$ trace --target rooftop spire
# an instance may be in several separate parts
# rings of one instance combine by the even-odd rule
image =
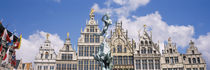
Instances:
[[[144,32],[146,29],[147,25],[145,23],[144,26]]]
[[[69,38],[69,32],[67,32],[67,38]]]
[[[90,19],[94,20],[92,19],[94,19],[94,14],[93,14],[95,10],[92,8],[90,12]]]
[[[49,34],[48,32],[46,36],[47,40],[49,39]]]

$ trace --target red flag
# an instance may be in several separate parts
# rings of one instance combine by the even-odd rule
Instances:
[[[7,32],[7,29],[5,29],[2,35],[1,34],[2,40],[6,40],[10,42],[11,42],[10,38]]]
[[[0,49],[0,53],[2,51],[3,45],[1,45]]]
[[[7,54],[5,54],[4,58],[1,60],[5,60],[7,58]]]

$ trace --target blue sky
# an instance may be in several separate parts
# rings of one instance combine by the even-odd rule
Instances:
[[[38,31],[43,31],[48,32],[54,34],[58,34],[62,40],[65,40],[67,31],[68,32],[70,32],[70,37],[73,44],[76,45],[79,37],[81,28],[83,28],[84,30],[86,20],[90,19],[89,18],[89,12],[93,5],[97,3],[100,7],[104,8],[108,7],[104,4],[107,0],[1,0],[0,3],[0,19],[3,19],[3,24],[4,26],[8,25],[8,29],[13,32],[16,28],[16,33],[22,33],[24,38],[28,39],[27,38]],[[209,24],[210,14],[209,15],[210,9],[210,1],[208,0],[150,0],[149,3],[143,6],[139,7],[134,11],[130,12],[130,15],[141,16],[145,16],[155,12],[156,10],[160,14],[162,18],[161,20],[165,22],[169,25],[182,26],[186,26],[190,25],[194,27],[194,31],[193,38],[198,39],[201,35],[206,36],[208,32],[210,32]],[[95,18],[99,20],[99,24],[102,25],[102,24],[100,20],[101,19],[102,15],[97,13]],[[117,5],[113,4],[110,6],[114,7],[118,7],[121,5]],[[186,46],[184,49],[181,49],[178,51],[185,52]],[[125,18],[132,18],[132,16],[129,16]],[[114,18],[113,21],[115,22],[117,18]]]
[[[32,34],[38,30],[41,30],[52,33],[57,33],[64,40],[66,36],[66,32],[70,32],[70,39],[71,37],[73,43],[76,44],[76,43],[78,36],[79,38],[81,26],[82,27],[84,28],[86,20],[87,19],[89,18],[89,12],[93,4],[96,3],[101,4],[99,5],[104,6],[104,4],[103,4],[105,0],[62,0],[59,3],[52,0],[1,0],[0,3],[0,16],[1,20],[3,17],[3,23],[5,26],[9,23],[8,28],[10,31],[14,31],[15,28],[17,32],[18,33],[22,33],[25,38]],[[198,37],[200,35],[204,35],[208,32],[210,32],[209,25],[210,27],[210,21],[208,21],[210,17],[210,13],[209,15],[210,9],[209,10],[210,1],[208,0],[156,0],[152,0],[148,5],[138,8],[137,11],[131,13],[138,16],[143,16],[149,13],[151,13],[155,11],[159,11],[159,12],[162,16],[164,21],[168,23],[170,25],[193,25],[195,28],[195,37]],[[99,17],[100,18],[95,18],[100,20],[101,15],[95,15]]]

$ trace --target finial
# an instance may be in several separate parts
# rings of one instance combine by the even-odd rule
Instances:
[[[93,14],[95,10],[92,8],[90,14]]]
[[[47,41],[49,38],[49,33],[47,33],[46,38],[47,36]]]
[[[146,30],[146,26],[148,25],[144,24],[144,32]]]
[[[171,37],[170,38],[169,36],[168,41],[171,41]]]
[[[69,32],[67,32],[67,38],[69,38]]]

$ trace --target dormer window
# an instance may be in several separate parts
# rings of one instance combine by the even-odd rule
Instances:
[[[192,50],[192,54],[194,54],[194,50]]]
[[[69,45],[66,46],[66,51],[69,51]]]
[[[90,26],[90,32],[94,32],[94,26]]]
[[[144,45],[143,41],[141,41],[141,45]]]
[[[150,40],[149,42],[150,46],[152,43]]]
[[[45,59],[47,59],[49,55],[49,53],[47,51],[45,54]]]
[[[89,29],[87,27],[87,32],[89,32]]]
[[[145,41],[145,45],[148,45],[148,43],[149,42]]]
[[[170,53],[172,53],[172,49],[170,49]]]

